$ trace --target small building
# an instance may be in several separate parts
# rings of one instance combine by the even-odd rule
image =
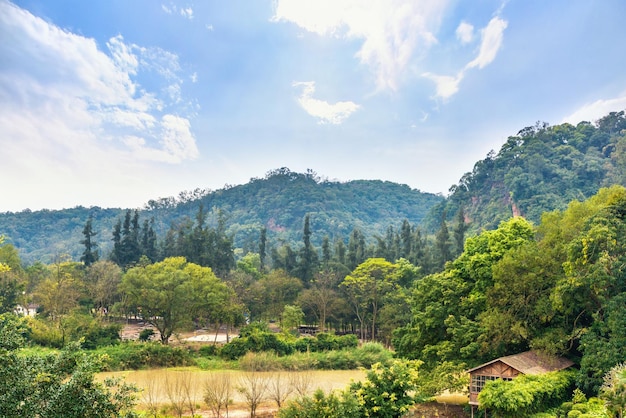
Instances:
[[[512,380],[520,374],[532,375],[536,375],[554,371],[562,370],[572,366],[573,362],[565,358],[548,356],[535,351],[528,351],[521,353],[499,358],[486,363],[469,370],[470,377],[469,398],[469,403],[472,408],[472,417],[473,415],[474,407],[478,405],[478,395],[487,381],[499,379],[506,380]]]
[[[36,316],[39,305],[38,305],[30,303],[25,306],[23,305],[17,305],[14,310],[15,314],[22,316],[34,317]]]

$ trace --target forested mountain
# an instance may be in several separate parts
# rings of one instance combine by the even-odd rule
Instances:
[[[450,220],[461,207],[473,231],[494,229],[502,221],[514,215],[521,215],[537,224],[543,212],[559,209],[565,209],[570,201],[587,199],[601,188],[616,184],[626,185],[626,117],[622,111],[611,113],[594,123],[582,122],[575,126],[567,123],[553,126],[539,122],[534,126],[525,128],[509,138],[497,153],[493,151],[484,159],[476,163],[472,171],[464,175],[457,185],[452,186],[449,198],[436,209],[430,217],[429,224],[435,227],[439,222],[441,213],[445,210]]]
[[[216,191],[197,190],[189,193],[182,193],[176,198],[166,198],[150,201],[138,213],[141,223],[150,221],[159,239],[163,239],[170,228],[179,229],[194,221],[201,205],[207,214],[206,223],[214,228],[221,217],[227,235],[233,238],[235,248],[240,248],[242,252],[257,251],[261,230],[266,227],[268,245],[301,242],[304,216],[310,214],[311,242],[319,247],[325,235],[332,241],[340,238],[346,240],[353,229],[357,228],[366,236],[384,235],[389,225],[398,228],[405,219],[414,225],[419,225],[432,207],[442,202],[444,197],[412,189],[406,185],[374,180],[362,180],[343,182],[323,180],[313,172],[297,173],[285,168],[269,171],[264,178],[254,178],[246,185],[228,186]],[[32,211],[0,214],[0,233],[19,250],[24,262],[50,261],[56,256],[68,254],[75,260],[79,259],[84,248],[80,241],[84,239],[83,230],[89,217],[93,218],[94,241],[104,257],[112,250],[112,235],[115,224],[124,219],[125,209],[110,209],[77,207],[72,209]]]

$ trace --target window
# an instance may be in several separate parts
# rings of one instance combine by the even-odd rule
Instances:
[[[471,379],[470,388],[470,393],[479,393],[483,388],[486,382],[494,380],[501,379],[505,381],[510,381],[513,379],[510,377],[491,376],[481,375],[472,375]]]

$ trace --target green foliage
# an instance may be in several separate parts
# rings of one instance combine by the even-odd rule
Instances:
[[[542,375],[521,375],[511,381],[498,380],[487,382],[478,397],[481,409],[486,409],[502,417],[525,417],[533,413],[541,412],[558,405],[563,401],[572,385],[575,375],[572,371],[549,372]]]
[[[341,336],[338,336],[334,334],[326,333],[318,333],[313,337],[307,337],[299,338],[295,343],[295,350],[302,352],[313,352],[339,350],[349,348],[356,348],[358,345],[358,338],[353,334],[349,334]]]
[[[138,336],[139,341],[143,342],[147,342],[151,340],[155,333],[153,329],[151,328],[146,328],[142,330],[141,330]]]
[[[144,320],[152,325],[159,331],[162,343],[166,344],[173,333],[196,318],[210,318],[219,321],[224,305],[228,305],[230,298],[230,292],[226,285],[217,278],[210,268],[189,263],[182,257],[173,257],[157,263],[131,268],[123,277],[121,288],[127,295],[127,307],[135,312],[141,311]]]
[[[321,179],[312,173],[297,173],[284,168],[269,172],[264,178],[253,178],[247,184],[227,187],[212,192],[201,190],[181,193],[179,197],[150,200],[139,214],[141,219],[155,217],[154,230],[160,241],[165,241],[167,229],[172,225],[182,224],[185,219],[195,219],[199,207],[215,209],[207,212],[206,226],[217,227],[219,209],[228,215],[224,227],[226,236],[234,238],[233,247],[255,252],[261,228],[267,224],[267,242],[289,242],[294,246],[301,241],[302,221],[306,214],[310,214],[311,243],[319,247],[324,236],[335,237],[347,237],[353,228],[358,227],[369,237],[375,234],[382,234],[389,225],[398,224],[406,219],[413,224],[419,224],[433,206],[445,200],[441,196],[412,189],[405,185],[374,180],[361,180],[341,183]],[[125,210],[77,207],[72,209],[10,212],[0,214],[0,232],[11,239],[12,244],[18,248],[25,262],[30,263],[39,260],[48,264],[61,247],[76,261],[80,258],[85,248],[80,242],[84,238],[83,229],[90,215],[93,220],[93,232],[97,233],[100,255],[111,253],[112,243],[109,239],[115,223],[125,214]]]
[[[623,131],[626,127],[626,118],[623,111],[610,113],[595,123],[581,122],[576,127],[566,123],[554,126],[542,123],[522,129],[517,135],[510,137],[497,153],[491,151],[485,158],[474,165],[472,172],[464,174],[458,184],[451,188],[451,194],[447,201],[429,215],[428,222],[432,230],[437,229],[441,213],[446,212],[452,216],[460,207],[471,221],[471,230],[490,229],[514,215],[522,215],[535,222],[539,221],[542,213],[557,209],[563,211],[571,200],[585,200],[595,194],[602,187],[612,184],[626,185],[624,166],[626,151]]]
[[[410,324],[395,331],[392,342],[399,355],[410,358],[423,360],[429,370],[441,361],[464,361],[469,364],[487,360],[502,353],[501,347],[492,345],[487,337],[488,328],[480,321],[488,308],[487,291],[494,286],[493,268],[508,253],[530,242],[535,237],[531,224],[522,218],[514,218],[506,222],[502,222],[497,230],[486,231],[475,237],[467,239],[464,252],[455,260],[447,264],[443,272],[430,275],[415,282],[410,299],[412,314],[412,320]]]
[[[23,340],[20,336],[19,322],[3,316],[0,320],[0,416],[9,418],[28,417],[57,418],[62,416],[71,418],[88,417],[128,417],[133,416],[131,409],[134,403],[135,388],[110,379],[102,383],[94,381],[94,373],[100,369],[100,359],[85,354],[79,348],[78,344],[71,344],[59,353],[52,353],[43,357],[37,356],[17,355],[15,349],[23,345]]]
[[[309,418],[344,417],[360,418],[369,417],[391,418],[403,416],[415,402],[415,394],[418,362],[411,362],[395,360],[386,365],[378,363],[369,370],[365,381],[352,383],[349,388],[341,392],[332,392],[326,396],[320,389],[311,396],[305,396],[290,402],[279,411],[279,417],[284,418],[300,417]]]
[[[364,416],[369,417],[391,418],[403,416],[415,402],[418,394],[414,393],[417,387],[418,369],[421,363],[416,361],[408,361],[394,360],[389,365],[376,364],[368,371],[366,380],[361,382],[355,382],[350,385],[350,391],[354,393],[364,410]]]
[[[600,398],[605,401],[608,409],[610,411],[619,417],[623,417],[626,410],[626,364],[622,363],[613,367],[604,377],[604,381],[600,391]]]
[[[358,339],[353,335],[337,336],[333,334],[323,333],[319,333],[314,337],[310,337],[294,338],[284,334],[280,334],[270,331],[266,323],[262,322],[254,322],[249,325],[242,328],[239,337],[224,345],[219,352],[222,357],[233,360],[241,357],[250,352],[272,352],[280,356],[290,355],[296,351],[303,352],[316,352],[348,349],[357,347],[358,343]]]
[[[319,388],[313,395],[299,398],[290,402],[278,411],[278,418],[326,418],[330,417],[337,418],[356,418],[363,417],[362,407],[360,406],[355,395],[348,391],[337,392],[337,391],[326,394]]]
[[[124,342],[118,345],[99,348],[93,352],[103,358],[103,367],[108,370],[133,370],[160,367],[175,367],[193,365],[194,361],[193,357],[189,350],[183,347],[173,347],[154,342],[141,343],[135,342]]]

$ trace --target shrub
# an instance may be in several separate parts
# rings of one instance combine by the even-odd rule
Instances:
[[[105,355],[105,367],[109,370],[115,370],[138,369],[156,367],[171,367],[193,365],[194,361],[190,353],[187,349],[165,345],[155,342],[142,343],[136,342],[125,342],[116,346],[103,347],[95,351],[96,353]]]
[[[499,416],[506,417],[526,417],[534,413],[546,410],[561,403],[574,379],[574,373],[570,371],[549,372],[543,375],[522,375],[511,381],[495,380],[486,383],[478,398],[481,408],[485,408],[494,412]]]
[[[141,330],[138,337],[139,341],[144,342],[151,340],[155,333],[153,329],[151,328],[143,328],[145,329]]]

